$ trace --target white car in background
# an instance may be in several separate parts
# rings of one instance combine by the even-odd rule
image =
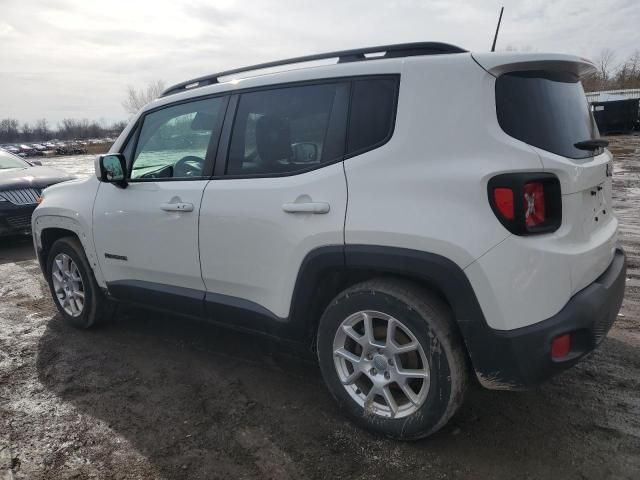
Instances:
[[[461,405],[471,372],[488,389],[520,389],[533,385],[574,364],[598,346],[615,319],[624,295],[626,259],[617,242],[617,222],[611,206],[611,158],[594,122],[579,78],[595,70],[589,61],[569,55],[530,53],[473,53],[441,43],[419,43],[351,50],[269,63],[191,80],[172,87],[136,115],[108,153],[97,160],[95,177],[48,189],[33,218],[34,243],[61,317],[76,327],[88,328],[112,315],[114,302],[131,303],[305,343],[316,349],[326,385],[344,410],[360,425],[389,436],[406,439],[425,437],[442,427]],[[336,64],[294,69],[291,64],[330,58],[340,59]],[[279,67],[289,70],[251,76],[251,71]]]

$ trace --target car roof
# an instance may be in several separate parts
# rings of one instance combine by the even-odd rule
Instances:
[[[580,76],[590,72],[595,68],[589,60],[571,55],[547,53],[491,52],[472,53],[453,45],[435,42],[416,43],[391,45],[326,53],[271,62],[225,71],[182,82],[166,89],[161,96],[145,106],[140,113],[179,101],[210,95],[230,93],[236,90],[298,82],[365,75],[401,73],[406,57],[415,57],[427,62],[435,56],[453,56],[467,62],[470,57],[491,74],[496,76],[506,71],[521,70],[537,68],[568,70]],[[383,54],[370,56],[377,53]]]
[[[329,52],[268,62],[215,73],[176,84],[164,91],[161,96],[165,96],[181,92],[189,89],[219,83],[219,78],[247,72],[261,70],[288,65],[292,65],[330,59],[338,59],[338,63],[359,62],[381,59],[415,56],[423,56],[462,53],[468,52],[457,46],[439,42],[418,42],[414,43],[397,44]]]
[[[168,88],[160,97],[146,106],[143,111],[178,101],[211,94],[230,92],[234,90],[277,84],[361,75],[399,73],[405,57],[428,57],[436,55],[454,55],[469,56],[468,52],[460,47],[440,42],[422,42],[418,43],[399,44],[331,52],[271,62],[229,70],[185,81]]]

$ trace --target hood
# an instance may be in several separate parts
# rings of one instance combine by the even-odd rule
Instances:
[[[0,170],[0,190],[9,188],[32,187],[42,188],[54,184],[73,179],[75,177],[55,168],[39,166],[15,169]]]

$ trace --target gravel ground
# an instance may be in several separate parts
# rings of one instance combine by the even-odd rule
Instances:
[[[207,325],[135,310],[120,311],[115,322],[95,331],[77,331],[63,325],[55,310],[33,256],[30,239],[0,240],[0,479],[215,479],[267,479],[526,478],[600,479],[640,478],[640,136],[611,137],[615,162],[615,209],[621,221],[621,239],[629,258],[627,296],[618,320],[602,346],[582,363],[532,392],[491,392],[473,384],[463,408],[442,431],[428,439],[408,444],[375,437],[352,426],[339,412],[322,383],[318,369],[310,355],[254,336],[227,331]],[[89,173],[92,168],[89,158],[72,166],[79,173]]]

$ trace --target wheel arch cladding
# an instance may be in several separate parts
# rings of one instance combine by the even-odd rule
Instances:
[[[294,324],[305,324],[308,334],[316,331],[318,318],[310,316],[309,305],[314,302],[325,308],[336,294],[355,283],[381,276],[394,276],[407,279],[442,296],[452,309],[456,324],[462,336],[473,367],[477,371],[484,370],[483,361],[491,347],[475,340],[479,338],[485,338],[483,334],[488,328],[484,316],[471,284],[463,270],[451,260],[436,254],[404,248],[370,245],[346,245],[343,249],[336,247],[319,248],[313,251],[302,264],[297,280],[292,302],[291,319]],[[335,272],[336,276],[332,285],[322,284],[324,278],[331,278],[329,272]],[[319,302],[315,293],[318,288],[324,291],[323,302]]]
[[[68,237],[73,237],[79,240],[78,235],[73,231],[64,228],[54,227],[49,227],[41,230],[40,241],[40,248],[38,252],[38,259],[40,263],[41,269],[44,273],[46,270],[46,260],[50,250],[54,243],[61,238]]]
[[[522,378],[520,366],[515,362],[511,344],[502,337],[500,331],[493,330],[487,323],[471,283],[462,268],[449,259],[433,253],[401,248],[364,245],[346,245],[345,250],[345,265],[347,270],[376,268],[389,274],[408,277],[429,288],[439,290],[453,311],[455,321],[463,340],[472,367],[478,379],[483,386],[493,389],[525,389],[528,383]]]
[[[34,231],[36,251],[42,271],[45,272],[43,266],[46,262],[46,258],[48,250],[55,241],[66,236],[73,236],[78,239],[83,248],[89,264],[93,271],[96,281],[102,289],[106,286],[102,274],[93,242],[89,225],[85,226],[75,219],[57,215],[40,215],[35,219],[34,226]]]

